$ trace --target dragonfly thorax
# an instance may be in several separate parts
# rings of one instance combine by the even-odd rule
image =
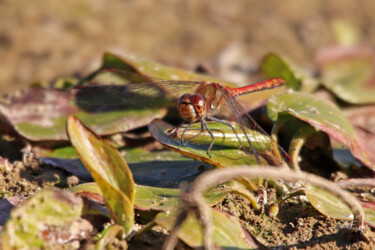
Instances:
[[[201,120],[206,114],[207,112],[207,107],[205,99],[200,95],[198,94],[190,95],[192,94],[185,94],[180,97],[180,98],[178,102],[178,110],[180,115],[185,121],[189,122],[193,122]]]

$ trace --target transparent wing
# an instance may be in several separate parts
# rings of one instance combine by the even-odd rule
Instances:
[[[241,142],[246,152],[255,156],[259,165],[262,161],[266,161],[268,165],[279,166],[285,164],[285,159],[288,158],[287,154],[268,134],[261,127],[245,110],[229,92],[222,86],[218,84],[217,88],[224,98],[227,104],[233,113],[235,117],[238,124],[239,124],[242,131],[239,131],[246,136],[242,137]]]
[[[176,99],[185,93],[194,92],[201,82],[187,81],[181,81],[163,80],[147,76],[137,73],[118,70],[104,70],[97,73],[95,77],[90,81],[88,85],[76,87],[73,91],[73,100],[80,106],[87,109],[98,109],[103,110],[116,108],[120,109],[125,108],[131,108],[162,107],[172,103],[176,106]]]

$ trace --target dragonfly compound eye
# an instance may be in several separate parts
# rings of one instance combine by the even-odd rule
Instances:
[[[192,95],[190,94],[185,94],[181,96],[178,102],[178,110],[180,115],[185,121],[190,122],[194,122],[198,120],[197,116],[190,99]]]
[[[191,96],[191,94],[186,94],[182,95],[179,99],[178,103],[179,107],[181,105],[186,105],[191,104],[190,98]]]
[[[178,108],[180,115],[185,121],[190,122],[194,122],[200,120],[206,113],[206,105],[205,101],[203,97],[199,95],[195,95],[185,94],[184,95],[180,97],[178,104]]]
[[[196,94],[191,96],[190,99],[191,102],[194,107],[195,112],[197,117],[202,118],[206,113],[206,103],[204,99],[201,95]]]

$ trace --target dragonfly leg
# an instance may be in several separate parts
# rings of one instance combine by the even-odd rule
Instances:
[[[245,150],[244,146],[242,144],[241,140],[240,140],[238,135],[233,126],[231,123],[223,121],[214,117],[207,117],[207,119],[221,123],[226,125],[232,128],[233,131],[237,138],[242,149]]]
[[[186,143],[188,143],[198,136],[203,132],[204,132],[204,126],[201,121],[201,131],[193,136],[187,140],[182,144],[184,146],[188,144]]]
[[[211,149],[214,144],[215,140],[215,138],[213,134],[207,125],[207,122],[206,124],[205,120],[202,119],[201,121],[202,125],[204,125],[206,128],[212,139],[212,141],[207,151],[206,152],[211,159],[211,154],[209,153]]]
[[[169,135],[167,136],[172,137],[173,137],[177,135],[177,133],[178,129],[185,123],[184,121],[179,124],[179,125],[168,131]]]
[[[185,132],[186,132],[193,123],[194,122],[190,122],[184,129],[181,137],[180,144],[178,147],[179,150],[180,146],[184,146],[184,141],[183,140]]]

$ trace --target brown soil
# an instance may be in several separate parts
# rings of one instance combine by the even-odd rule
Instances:
[[[249,202],[241,196],[228,196],[226,200],[218,207],[227,212],[240,218],[244,227],[255,236],[263,244],[268,247],[278,247],[278,249],[352,249],[370,249],[375,247],[375,242],[374,240],[375,234],[370,228],[366,227],[364,236],[361,236],[360,232],[351,229],[350,223],[336,220],[328,218],[320,214],[314,209],[308,203],[296,200],[290,200],[280,206],[279,213],[275,219],[269,217],[264,215],[255,214],[253,209],[249,208]],[[272,203],[272,197],[270,202]]]

